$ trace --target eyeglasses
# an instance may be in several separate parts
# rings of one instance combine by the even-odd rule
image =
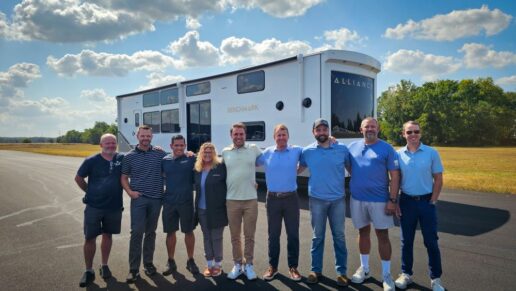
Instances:
[[[420,130],[415,130],[413,131],[406,131],[406,134],[409,135],[414,134],[412,133],[416,134],[420,134]]]

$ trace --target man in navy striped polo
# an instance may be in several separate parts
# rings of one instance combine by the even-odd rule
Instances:
[[[161,160],[167,154],[151,145],[152,137],[152,128],[145,125],[139,127],[137,135],[138,145],[125,156],[122,165],[122,173],[121,182],[124,189],[131,198],[131,235],[129,247],[129,260],[130,270],[126,281],[133,284],[139,277],[139,270],[142,254],[142,238],[143,240],[143,260],[145,273],[153,276],[156,272],[156,268],[153,263],[153,257],[155,246],[156,230],[162,205],[163,191],[163,179],[161,173]]]

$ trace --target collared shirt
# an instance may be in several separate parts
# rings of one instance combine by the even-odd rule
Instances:
[[[415,152],[410,152],[406,146],[398,150],[401,173],[401,191],[406,194],[411,195],[422,195],[432,193],[433,187],[433,174],[441,173],[443,172],[443,168],[439,154],[434,148],[424,145],[422,142]]]
[[[159,199],[163,198],[163,178],[161,174],[161,160],[166,154],[165,152],[156,150],[152,145],[149,150],[145,151],[142,150],[137,147],[125,155],[122,164],[122,174],[129,176],[130,180],[130,188],[134,191],[139,191],[144,197]]]
[[[193,190],[195,157],[188,157],[184,155],[178,157],[174,157],[173,154],[169,154],[162,159],[161,168],[163,174],[165,178],[165,182],[166,188],[164,198],[164,202],[172,204],[180,204],[188,202],[193,202]]]
[[[227,176],[226,180],[227,188],[227,200],[246,200],[257,199],[256,182],[256,160],[261,154],[261,150],[254,144],[246,144],[242,147],[236,148],[232,145],[224,148],[221,154],[227,169]]]
[[[350,152],[351,160],[351,173],[350,188],[352,196],[356,200],[372,202],[386,202],[389,198],[389,176],[388,171],[399,170],[398,157],[393,147],[382,139],[377,142],[368,146],[363,139],[352,143],[348,147]]]
[[[121,174],[122,162],[124,155],[116,152],[111,161],[104,159],[100,153],[89,157],[84,160],[77,173],[78,177],[88,178],[85,203],[95,208],[117,210],[122,208],[123,200],[122,195],[123,191],[120,180]]]
[[[327,148],[322,147],[316,142],[303,149],[299,164],[304,167],[308,167],[310,171],[309,183],[308,188],[309,192],[309,196],[323,200],[332,201],[344,197],[345,193],[345,166],[349,165],[349,152],[345,145],[337,144],[332,144]]]
[[[298,146],[292,146],[288,145],[285,149],[279,150],[274,146],[266,148],[261,156],[257,159],[257,164],[264,167],[267,187],[268,190],[274,192],[291,192],[297,190],[297,167],[302,152],[302,148]]]

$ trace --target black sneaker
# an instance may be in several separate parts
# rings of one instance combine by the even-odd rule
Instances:
[[[192,274],[197,274],[199,273],[199,269],[195,262],[193,258],[189,259],[188,259],[186,267]]]
[[[108,279],[112,277],[112,274],[108,266],[106,265],[102,265],[99,270],[99,272],[100,276],[104,279]]]
[[[126,279],[126,282],[129,283],[133,283],[137,281],[140,277],[138,270],[130,270],[130,271]]]
[[[89,271],[85,271],[80,281],[79,286],[82,287],[86,287],[91,283],[93,282],[95,278],[95,274],[94,273]]]
[[[151,276],[155,274],[156,274],[157,270],[153,263],[147,263],[145,264],[144,265],[144,270],[146,275]]]
[[[161,273],[165,276],[166,276],[171,274],[177,271],[177,266],[175,260],[172,259],[172,260],[169,259],[167,263],[167,265],[166,270]]]

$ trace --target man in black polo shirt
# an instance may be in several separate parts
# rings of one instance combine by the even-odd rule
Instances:
[[[105,279],[111,277],[111,273],[108,266],[108,260],[112,244],[112,234],[119,234],[121,229],[122,207],[122,187],[120,183],[121,169],[121,163],[124,156],[116,152],[117,144],[115,135],[110,134],[103,134],[100,140],[101,153],[86,158],[80,167],[75,178],[77,184],[85,193],[83,200],[86,205],[84,213],[84,232],[85,236],[84,249],[84,255],[86,267],[86,271],[80,281],[80,287],[86,287],[94,280],[95,276],[92,266],[94,257],[96,250],[96,239],[98,235],[102,234],[101,248],[102,262],[100,269],[100,275]]]
[[[193,258],[195,239],[193,231],[195,227],[194,219],[193,192],[195,156],[186,157],[185,152],[185,138],[181,135],[172,136],[171,145],[172,153],[164,157],[162,161],[162,172],[166,182],[166,189],[164,197],[163,212],[162,216],[164,232],[167,233],[166,243],[168,255],[167,269],[162,273],[167,276],[178,269],[174,259],[176,240],[176,233],[181,225],[181,230],[185,235],[185,243],[187,251],[188,259],[186,267],[191,273],[196,274],[200,272]]]
[[[152,137],[152,128],[148,126],[144,125],[139,127],[137,135],[138,143],[136,148],[127,153],[123,160],[121,182],[124,189],[131,198],[131,235],[129,247],[129,259],[130,271],[126,281],[133,284],[139,277],[139,270],[142,254],[142,238],[143,240],[143,260],[145,273],[148,275],[153,275],[157,272],[153,262],[153,257],[155,246],[156,230],[161,209],[163,194],[163,179],[161,173],[161,160],[167,154],[151,145]]]

